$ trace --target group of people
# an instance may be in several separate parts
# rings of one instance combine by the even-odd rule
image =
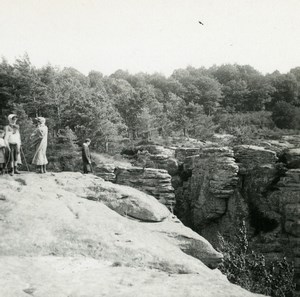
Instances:
[[[14,114],[10,114],[8,117],[8,125],[5,126],[3,130],[0,130],[0,174],[4,174],[6,169],[10,175],[19,174],[18,165],[22,164],[21,157],[22,150],[21,145],[21,141],[20,128],[17,123],[18,117]],[[45,126],[46,121],[44,117],[37,117],[36,120],[37,127],[33,132],[30,137],[31,143],[33,144],[35,151],[33,158],[32,163],[36,165],[39,173],[46,173],[46,166],[48,162],[46,155],[47,145],[48,129],[46,125]]]
[[[4,130],[0,129],[0,175],[3,175],[7,171],[10,175],[19,174],[18,165],[22,164],[21,155],[22,153],[25,163],[26,161],[21,145],[20,127],[17,123],[18,118],[16,114],[10,114],[8,117],[8,125],[4,126]],[[48,163],[46,154],[48,135],[48,128],[46,125],[46,119],[43,117],[36,117],[36,128],[30,136],[30,140],[35,152],[32,160],[32,164],[37,165],[37,173],[46,173],[47,171],[46,167]],[[82,148],[83,173],[87,173],[92,172],[91,155],[89,150],[89,146],[92,140],[88,138],[84,142]]]

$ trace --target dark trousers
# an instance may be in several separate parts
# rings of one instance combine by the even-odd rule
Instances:
[[[87,162],[83,162],[83,173],[87,173],[91,172],[91,167],[89,163]]]
[[[9,162],[13,162],[17,161],[17,157],[19,153],[17,144],[9,144],[10,149],[9,158]]]

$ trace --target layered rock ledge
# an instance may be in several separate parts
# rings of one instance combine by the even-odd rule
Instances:
[[[100,177],[107,181],[111,181],[113,183],[123,185],[127,185],[134,188],[139,190],[145,193],[153,196],[160,202],[165,205],[172,210],[174,206],[175,202],[175,198],[174,189],[171,181],[171,177],[167,171],[163,169],[148,168],[136,167],[127,167],[115,166],[112,164],[99,164],[95,169],[95,174]]]

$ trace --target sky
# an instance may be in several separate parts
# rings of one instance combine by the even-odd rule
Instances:
[[[144,72],[150,73],[159,72],[168,76],[176,69],[191,66],[198,68],[202,66],[207,67],[229,63],[248,64],[264,74],[278,70],[284,74],[300,64],[300,0],[0,0],[0,56],[6,58],[11,64],[27,52],[33,65],[40,68],[48,63],[61,67],[73,67],[87,75],[92,69],[108,75],[119,69],[127,70],[131,73]],[[200,20],[204,25],[199,24]]]

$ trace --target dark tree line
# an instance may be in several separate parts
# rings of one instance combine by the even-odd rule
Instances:
[[[37,116],[47,117],[50,131],[53,135],[58,135],[61,130],[69,127],[80,141],[87,136],[94,138],[94,145],[98,147],[126,138],[136,138],[148,131],[157,130],[164,135],[186,135],[200,139],[213,132],[234,132],[239,121],[250,123],[259,128],[266,128],[300,129],[300,67],[292,69],[286,74],[282,74],[277,71],[271,74],[263,75],[249,65],[224,65],[198,69],[191,67],[175,70],[169,78],[157,73],[153,74],[140,73],[133,75],[120,69],[109,76],[103,76],[100,72],[92,71],[86,76],[72,68],[59,69],[50,65],[38,69],[32,65],[28,56],[21,58],[11,65],[3,58],[0,67],[0,102],[1,124],[4,124],[5,116],[14,111],[19,113],[28,122]]]

